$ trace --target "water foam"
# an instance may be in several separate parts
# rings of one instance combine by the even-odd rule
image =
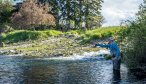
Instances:
[[[107,50],[100,50],[96,52],[84,52],[82,55],[76,54],[73,55],[68,57],[61,57],[63,56],[58,57],[44,58],[38,58],[36,59],[49,60],[80,60],[94,58],[95,58],[99,57],[97,58],[102,57],[104,56],[102,55],[109,54],[111,53]]]

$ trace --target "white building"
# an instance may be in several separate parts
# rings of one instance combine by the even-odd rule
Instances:
[[[8,1],[11,3],[13,4],[11,5],[18,5],[16,4],[21,3],[26,0],[0,0],[1,1],[3,2]]]
[[[15,5],[17,5],[17,3],[23,3],[24,0],[12,0],[12,4]]]

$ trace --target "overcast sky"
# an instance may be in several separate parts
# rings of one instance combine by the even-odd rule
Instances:
[[[111,26],[118,25],[120,24],[122,20],[130,19],[134,18],[135,14],[138,10],[139,5],[141,4],[143,0],[104,0],[104,3],[102,5],[102,12],[101,10],[103,17],[104,15],[105,20],[105,24],[104,22],[103,26]]]

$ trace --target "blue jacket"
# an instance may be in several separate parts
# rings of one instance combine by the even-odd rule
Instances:
[[[96,46],[104,47],[105,48],[109,48],[111,55],[115,55],[117,57],[121,56],[120,49],[116,43],[114,42],[110,43],[112,44],[96,44]]]

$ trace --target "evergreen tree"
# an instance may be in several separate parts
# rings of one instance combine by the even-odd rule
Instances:
[[[6,1],[4,2],[0,1],[0,23],[2,24],[8,22],[10,22],[10,18],[12,13],[12,10],[14,10],[13,6],[9,3],[11,2]]]
[[[48,2],[52,7],[52,10],[51,11],[53,15],[55,15],[57,22],[56,20],[56,24],[61,25],[64,30],[70,30],[71,28],[75,29],[84,29],[84,30],[93,28],[94,27],[101,26],[103,19],[103,18],[100,12],[101,7],[101,3],[103,3],[103,0],[38,0],[44,3]],[[82,25],[84,22],[86,26],[83,28]]]

